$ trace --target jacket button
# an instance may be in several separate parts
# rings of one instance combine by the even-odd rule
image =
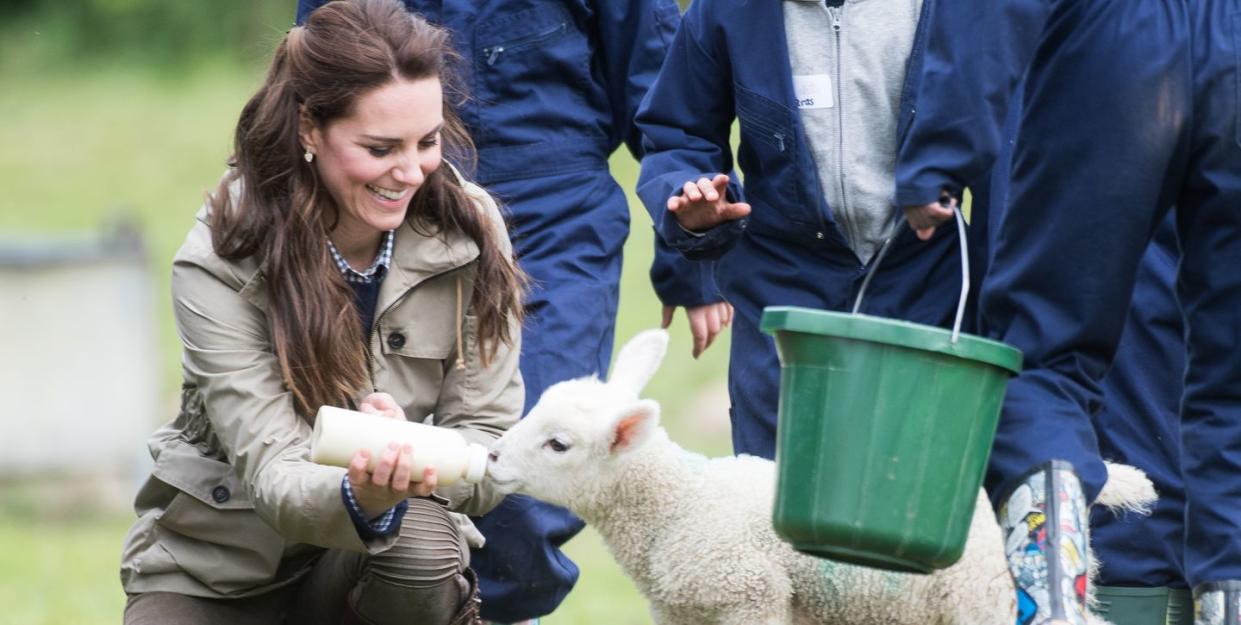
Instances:
[[[226,502],[230,499],[231,495],[230,491],[226,486],[220,485],[212,489],[211,494],[212,497],[215,502],[222,504]]]
[[[387,340],[388,346],[392,349],[400,349],[406,344],[406,338],[404,334],[399,332],[393,332],[388,335]]]

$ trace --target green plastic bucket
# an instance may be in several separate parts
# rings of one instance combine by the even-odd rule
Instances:
[[[774,335],[781,366],[776,462],[778,478],[772,521],[778,534],[800,551],[825,558],[896,571],[926,573],[954,564],[963,552],[993,438],[1008,378],[1021,369],[1022,352],[1008,345],[959,332],[961,309],[954,330],[871,316],[793,307],[767,307],[761,321],[762,331]],[[957,213],[964,257],[964,223]],[[969,281],[963,276],[962,305]]]

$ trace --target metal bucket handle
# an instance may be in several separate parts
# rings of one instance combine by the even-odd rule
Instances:
[[[951,343],[958,343],[966,302],[970,289],[968,249],[965,221],[959,207],[953,207],[959,237],[962,274],[962,286],[952,332]],[[882,261],[892,241],[899,233],[906,222],[903,211],[897,211],[897,217],[892,226],[887,237],[882,244],[860,288],[852,310],[852,314],[858,314],[866,291],[870,283],[875,271]]]

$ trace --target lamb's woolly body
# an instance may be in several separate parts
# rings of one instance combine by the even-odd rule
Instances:
[[[774,496],[775,472],[771,461],[748,456],[708,459],[684,451],[659,430],[638,450],[625,457],[626,468],[614,474],[621,479],[598,490],[590,503],[572,508],[601,533],[613,555],[651,603],[658,623],[707,623],[720,622],[879,625],[947,623],[1007,625],[1015,620],[1015,594],[1004,560],[998,527],[985,511],[991,508],[981,498],[976,527],[961,563],[932,576],[896,574],[814,558],[797,553],[771,530],[771,502]]]
[[[1001,533],[988,500],[980,493],[963,557],[956,565],[928,576],[891,573],[805,556],[776,537],[770,520],[776,479],[773,462],[749,456],[708,459],[677,447],[658,424],[658,404],[636,398],[662,358],[667,335],[646,331],[622,348],[611,382],[588,379],[565,382],[549,388],[528,416],[496,442],[488,475],[498,486],[570,508],[597,529],[622,567],[649,600],[654,621],[660,625],[758,624],[835,625],[1009,625],[1015,621],[1015,590],[1007,567]],[[1153,501],[1153,489],[1140,471],[1123,466],[1120,479],[1108,483],[1099,501],[1136,509]]]

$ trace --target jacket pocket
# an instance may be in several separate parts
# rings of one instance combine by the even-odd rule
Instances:
[[[155,520],[159,544],[185,573],[222,595],[241,593],[274,581],[285,546],[285,539],[262,520],[255,511],[244,484],[227,463],[200,455],[194,447],[179,441],[161,451],[152,475],[179,490]]]
[[[744,174],[746,199],[766,204],[763,211],[756,209],[752,221],[790,221],[820,228],[821,222],[817,213],[818,204],[815,200],[820,194],[819,189],[806,190],[814,186],[813,177],[805,180],[800,170],[801,148],[793,110],[741,85],[734,83],[737,118],[740,122],[741,146],[738,153],[738,163]]]
[[[773,149],[779,154],[792,154],[794,150],[791,119],[791,110],[741,85],[735,84],[737,116],[741,123],[742,137]]]
[[[453,356],[456,343],[458,314],[463,314],[472,295],[472,280],[462,280],[460,310],[455,304],[457,296],[456,290],[459,271],[453,271],[430,279],[414,288],[397,304],[381,316],[378,326],[380,348],[383,355],[425,359],[446,360]]]
[[[592,89],[590,44],[567,9],[559,2],[536,2],[529,8],[508,11],[483,22],[475,29],[474,66],[474,91],[481,128],[475,140],[482,147],[526,145],[547,141],[551,130],[564,123],[565,110],[587,109],[586,96]]]

